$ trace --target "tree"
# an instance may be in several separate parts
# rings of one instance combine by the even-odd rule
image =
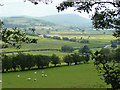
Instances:
[[[5,69],[7,73],[8,71],[8,70],[12,68],[12,58],[6,55],[2,55],[2,72],[5,72]]]
[[[18,64],[20,67],[22,71],[24,71],[27,65],[27,59],[25,58],[25,54],[21,53],[18,53],[16,57],[16,59],[18,63]]]
[[[110,53],[110,49],[106,48],[102,48],[100,51],[101,54],[109,54]]]
[[[117,53],[116,55],[118,56],[112,56],[115,58],[110,60],[110,57],[109,59],[110,55],[109,57],[107,55],[101,54],[96,54],[94,65],[98,68],[95,68],[99,71],[98,72],[104,77],[100,79],[104,80],[107,85],[111,84],[112,88],[115,90],[119,88],[120,88],[120,66],[119,68],[120,63],[118,62],[119,58]]]
[[[51,57],[52,64],[54,64],[56,68],[56,64],[59,64],[60,62],[60,58],[57,56],[55,55],[57,54],[53,54]]]
[[[114,43],[110,46],[113,48],[117,48],[117,44],[115,43]]]
[[[63,59],[63,61],[67,63],[68,65],[72,65],[71,64],[73,61],[72,57],[70,56],[72,55],[66,55]]]
[[[69,7],[75,7],[75,11],[76,10],[79,12],[83,11],[88,13],[92,11],[92,9],[93,7],[95,12],[96,13],[92,14],[91,18],[94,28],[99,29],[113,29],[115,30],[113,34],[116,38],[120,37],[120,16],[119,18],[120,12],[120,1],[118,0],[116,0],[116,2],[113,0],[113,2],[108,1],[104,2],[100,1],[93,1],[91,0],[87,2],[82,2],[82,0],[73,1],[67,2],[70,0],[66,0],[68,1],[65,1],[58,6],[57,5],[58,12],[68,8]],[[101,52],[97,52],[96,51],[95,56],[96,54],[95,61],[96,59],[95,64],[96,65],[98,69],[97,69],[99,73],[102,73],[100,74],[104,77],[104,81],[108,84],[111,84],[113,89],[117,89],[120,88],[120,66],[118,69],[118,66],[119,64],[115,62],[111,62],[112,66],[110,66],[110,63],[106,62],[104,54],[98,54]],[[111,5],[112,7],[113,5],[114,9],[109,7]],[[108,3],[109,5],[107,5]]]
[[[13,28],[11,29],[13,30],[9,30],[6,28],[2,28],[3,23],[0,19],[0,36],[1,34],[3,45],[2,43],[2,48],[8,48],[10,45],[15,47],[19,49],[21,48],[21,46],[22,42],[29,43],[37,43],[37,39],[31,39],[27,37],[26,37],[25,33],[24,33],[19,30],[17,30],[17,27]]]
[[[41,65],[42,67],[41,59],[42,61],[42,57],[40,55],[36,55],[34,56],[35,60],[35,63],[38,67],[39,70]]]
[[[92,0],[85,2],[84,2],[81,0],[72,1],[66,0],[68,1],[65,1],[59,4],[59,6],[57,6],[58,12],[63,11],[63,10],[68,8],[70,7],[74,7],[76,11],[80,12],[81,14],[81,11],[87,12],[89,14],[94,8],[95,13],[92,14],[91,18],[93,21],[94,28],[99,29],[104,29],[104,28],[106,29],[113,28],[117,30],[116,32],[115,30],[114,36],[117,36],[115,37],[119,36],[119,33],[120,31],[118,31],[120,28],[120,24],[119,26],[120,20],[120,16],[119,18],[120,13],[119,10],[120,4],[119,0],[116,0],[116,2],[114,1],[112,2],[108,1],[102,2],[104,1],[90,1]],[[111,6],[115,7],[114,9],[109,7],[110,4]]]
[[[28,68],[29,71],[31,68],[31,67],[35,66],[34,58],[33,55],[28,55],[30,54],[26,55],[24,59],[26,59],[27,65],[26,63],[26,67]]]
[[[76,66],[78,61],[79,63],[80,61],[80,56],[76,53],[72,54],[71,54],[73,62],[75,63]]]
[[[74,50],[73,47],[65,45],[61,47],[61,51],[66,52],[72,52]]]
[[[86,53],[86,54],[91,53],[91,52],[88,46],[86,44],[84,47],[79,49],[79,52],[83,54]]]
[[[88,63],[89,59],[90,61],[90,56],[89,55],[85,55],[84,58],[84,63]]]

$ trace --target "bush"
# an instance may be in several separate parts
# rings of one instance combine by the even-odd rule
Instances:
[[[54,54],[51,56],[52,65],[53,63],[56,67],[56,64],[59,64],[60,62],[60,58]]]
[[[85,47],[79,49],[79,53],[83,53],[82,54],[86,53],[86,54],[90,53],[91,54],[92,53],[87,45],[83,46]]]
[[[63,40],[69,40],[69,38],[67,37],[63,37]]]
[[[80,41],[80,43],[89,43],[89,40],[82,39],[84,40]]]
[[[109,54],[110,53],[110,49],[106,48],[102,48],[100,51],[101,54]]]
[[[67,63],[68,65],[72,65],[70,64],[74,61],[73,60],[71,55],[66,55],[63,59],[63,61]]]
[[[66,52],[72,52],[74,50],[73,47],[65,45],[61,47],[61,51]]]

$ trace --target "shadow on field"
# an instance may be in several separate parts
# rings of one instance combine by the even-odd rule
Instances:
[[[65,65],[60,65],[47,67],[39,68],[33,68],[29,70],[28,69],[26,70],[20,70],[12,71],[4,72],[0,71],[0,73],[4,73],[13,72],[20,72],[33,70],[40,70],[47,69],[60,67],[69,66],[74,66],[84,64],[84,63],[80,63],[78,64]],[[86,64],[90,64],[88,63],[86,63]]]

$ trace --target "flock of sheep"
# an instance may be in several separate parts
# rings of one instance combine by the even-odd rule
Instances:
[[[45,72],[43,70],[42,73],[41,77],[47,77],[47,75],[43,73]],[[27,77],[27,80],[31,80],[30,76],[28,79]],[[37,79],[35,77],[33,81],[36,81]],[[18,79],[20,76],[21,75],[17,75]],[[34,74],[37,74],[37,72],[34,72]]]

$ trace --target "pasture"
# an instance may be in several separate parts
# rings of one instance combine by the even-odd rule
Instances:
[[[43,69],[35,70],[23,71],[19,72],[15,72],[3,73],[2,76],[3,81],[2,82],[2,87],[5,88],[108,88],[112,87],[110,85],[106,85],[103,80],[100,79],[100,76],[98,76],[98,72],[95,69],[95,65],[94,67],[93,62],[92,60],[88,63],[90,64],[83,64],[68,66],[56,67]],[[59,49],[62,47],[60,46],[67,45],[71,46],[74,48],[80,48],[84,46],[84,45],[88,45],[89,48],[94,52],[97,50],[99,50],[105,46],[105,45],[109,45],[111,40],[115,40],[116,38],[113,37],[110,33],[104,36],[102,31],[100,35],[96,34],[92,34],[92,32],[86,32],[84,33],[89,35],[57,35],[57,33],[55,32],[51,32],[62,38],[63,37],[74,38],[79,39],[82,37],[84,38],[82,39],[87,39],[90,41],[91,42],[87,44],[83,43],[74,42],[62,40],[58,40],[47,38],[43,38],[41,34],[39,37],[27,36],[30,38],[34,38],[38,39],[38,43],[36,44],[27,44],[23,43],[21,49],[17,49],[13,47],[2,49],[2,52],[6,52],[11,51],[9,52],[18,51],[31,50],[48,49]],[[61,58],[61,57],[67,55],[72,53],[69,53],[57,51],[35,51],[31,52],[24,52],[33,55],[46,55],[50,56],[53,54],[55,54]],[[43,71],[49,76],[47,77],[41,77],[42,71]],[[72,52],[73,53],[77,52],[78,54],[78,50],[76,50]],[[81,31],[80,33],[76,32],[73,33],[76,34],[81,34]],[[27,78],[31,78],[31,80],[27,80]],[[34,81],[35,77],[38,80]],[[64,32],[57,32],[60,34]],[[70,34],[67,32],[65,32],[66,34]],[[90,38],[88,39],[88,37],[90,34]],[[61,64],[65,65],[67,64],[63,63]],[[37,74],[34,74],[34,72],[37,72]],[[17,75],[20,75],[20,77],[17,77]],[[54,35],[49,35],[52,36],[56,36]],[[13,54],[9,54],[7,55],[11,55]],[[70,33],[73,34],[71,31]]]
[[[89,40],[90,42],[89,44],[83,43],[74,42],[62,40],[51,39],[49,38],[44,38],[41,36],[38,37],[28,36],[30,38],[34,38],[38,39],[38,43],[37,44],[33,43],[29,44],[23,43],[21,49],[17,49],[13,47],[8,48],[4,49],[2,49],[2,52],[15,51],[30,50],[46,49],[60,49],[61,47],[61,46],[65,45],[72,46],[74,48],[80,48],[84,46],[84,45],[88,45],[90,49],[91,48],[95,48],[97,47],[102,48],[106,45],[110,44],[111,39],[112,40],[113,40],[117,39],[115,38],[111,35],[90,35],[90,38],[88,39],[88,37],[88,36],[81,35],[79,36],[74,36],[76,35],[72,36],[68,36],[68,35],[66,36],[56,35],[62,38],[63,37],[73,38],[80,39],[82,37],[84,38],[82,39],[87,39]],[[53,36],[55,35],[50,35]]]
[[[111,86],[108,86],[102,81],[98,75],[97,71],[94,70],[95,68],[93,64],[79,64],[81,65],[66,66],[51,68],[36,70],[27,71],[17,72],[7,73],[3,73],[3,88],[106,88]],[[46,74],[49,76],[45,77],[41,77],[42,72],[43,70],[45,75]],[[38,79],[35,81],[33,81],[34,78]],[[27,80],[27,78],[31,78],[31,80]],[[34,72],[37,72],[37,74],[34,74]],[[17,75],[20,75],[20,77],[17,77]]]

